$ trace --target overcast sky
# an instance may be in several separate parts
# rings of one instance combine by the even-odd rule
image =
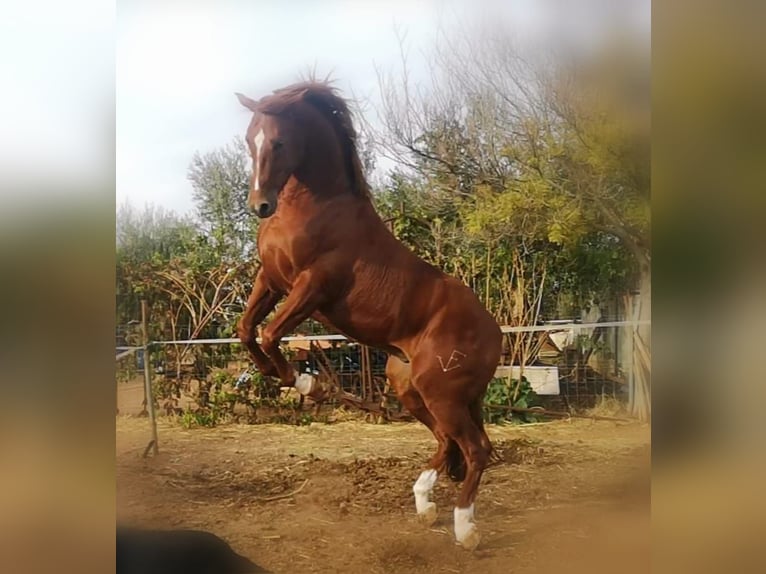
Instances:
[[[117,205],[127,201],[139,207],[149,202],[182,212],[192,210],[191,189],[185,175],[193,153],[212,150],[244,135],[250,113],[240,106],[232,93],[240,91],[256,99],[298,79],[300,74],[313,67],[321,77],[331,72],[345,96],[355,95],[373,101],[377,99],[376,65],[390,72],[401,62],[396,27],[406,34],[410,65],[416,78],[425,71],[422,51],[433,43],[438,23],[448,26],[468,26],[476,20],[502,21],[514,35],[524,41],[549,35],[562,26],[571,31],[585,1],[565,15],[556,6],[571,6],[570,2],[548,3],[538,0],[320,0],[252,0],[212,2],[136,1],[118,0],[116,26],[116,81]],[[633,5],[629,18],[648,28],[649,2],[624,2]],[[599,11],[591,18],[580,18],[585,35],[589,35],[587,23],[598,20]]]
[[[82,182],[112,178],[113,147],[103,142],[112,140],[113,117],[110,110],[114,92],[114,54],[113,49],[114,5],[102,0],[73,0],[69,3],[49,0],[26,0],[22,2],[3,2],[0,11],[0,75],[3,79],[0,110],[0,201],[12,203],[25,200],[43,191],[66,194],[72,191],[66,184],[76,182],[83,188]],[[24,189],[23,193],[13,193],[17,186]],[[1,210],[6,211],[9,204],[3,203]]]

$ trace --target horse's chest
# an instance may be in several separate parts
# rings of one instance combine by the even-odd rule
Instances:
[[[283,292],[288,292],[296,278],[298,271],[292,261],[286,255],[283,251],[275,250],[269,250],[261,253],[261,258],[264,272],[272,286]]]
[[[298,237],[287,237],[283,235],[271,239],[267,238],[259,244],[259,251],[264,271],[271,282],[281,291],[289,291],[296,278],[306,267],[311,258],[305,241]]]

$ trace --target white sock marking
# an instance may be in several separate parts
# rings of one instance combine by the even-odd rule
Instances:
[[[315,378],[311,374],[307,373],[299,374],[297,372],[295,373],[296,377],[295,387],[302,395],[307,395],[313,391],[315,387]]]
[[[434,469],[430,469],[422,472],[413,486],[413,490],[415,497],[416,510],[418,514],[424,513],[432,503],[429,502],[429,497],[437,480],[438,472]]]
[[[474,516],[474,504],[472,504],[467,508],[454,507],[454,526],[456,539],[461,543],[471,531],[475,529]]]

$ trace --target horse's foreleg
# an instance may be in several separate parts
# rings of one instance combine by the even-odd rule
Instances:
[[[261,270],[255,277],[253,288],[247,302],[245,311],[237,326],[238,335],[242,343],[248,350],[253,360],[262,374],[266,376],[277,376],[277,370],[272,362],[257,343],[256,336],[256,328],[275,307],[281,296],[280,294],[270,290],[266,285]]]
[[[263,330],[261,348],[271,360],[284,386],[294,386],[302,394],[311,395],[312,391],[316,389],[316,382],[312,376],[307,374],[299,376],[289,364],[280,350],[279,346],[281,338],[289,334],[315,311],[321,298],[316,282],[307,272],[297,278],[289,294],[270,323]]]
[[[394,389],[401,404],[417,419],[431,430],[438,443],[437,451],[431,459],[426,470],[422,471],[413,486],[413,492],[415,499],[416,511],[420,520],[428,526],[432,525],[437,519],[437,511],[436,504],[429,499],[438,478],[438,474],[445,465],[450,440],[439,429],[435,419],[427,408],[418,392],[410,384],[410,366],[392,355],[388,360],[386,367],[386,373],[388,381]]]

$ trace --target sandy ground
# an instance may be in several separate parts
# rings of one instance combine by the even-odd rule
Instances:
[[[476,517],[483,539],[477,551],[469,552],[456,545],[452,532],[452,511],[457,486],[440,476],[433,497],[439,508],[439,521],[428,529],[416,520],[411,486],[436,445],[428,430],[416,423],[379,425],[352,422],[301,427],[280,425],[226,425],[211,429],[184,430],[172,419],[159,420],[160,454],[155,458],[141,458],[149,437],[148,419],[123,415],[117,416],[117,514],[121,522],[150,526],[202,528],[220,535],[238,551],[275,573],[312,572],[432,573],[441,572],[519,573],[648,572],[650,565],[650,437],[647,425],[581,420],[521,426],[489,427],[490,436],[505,460],[486,471],[476,504]]]

